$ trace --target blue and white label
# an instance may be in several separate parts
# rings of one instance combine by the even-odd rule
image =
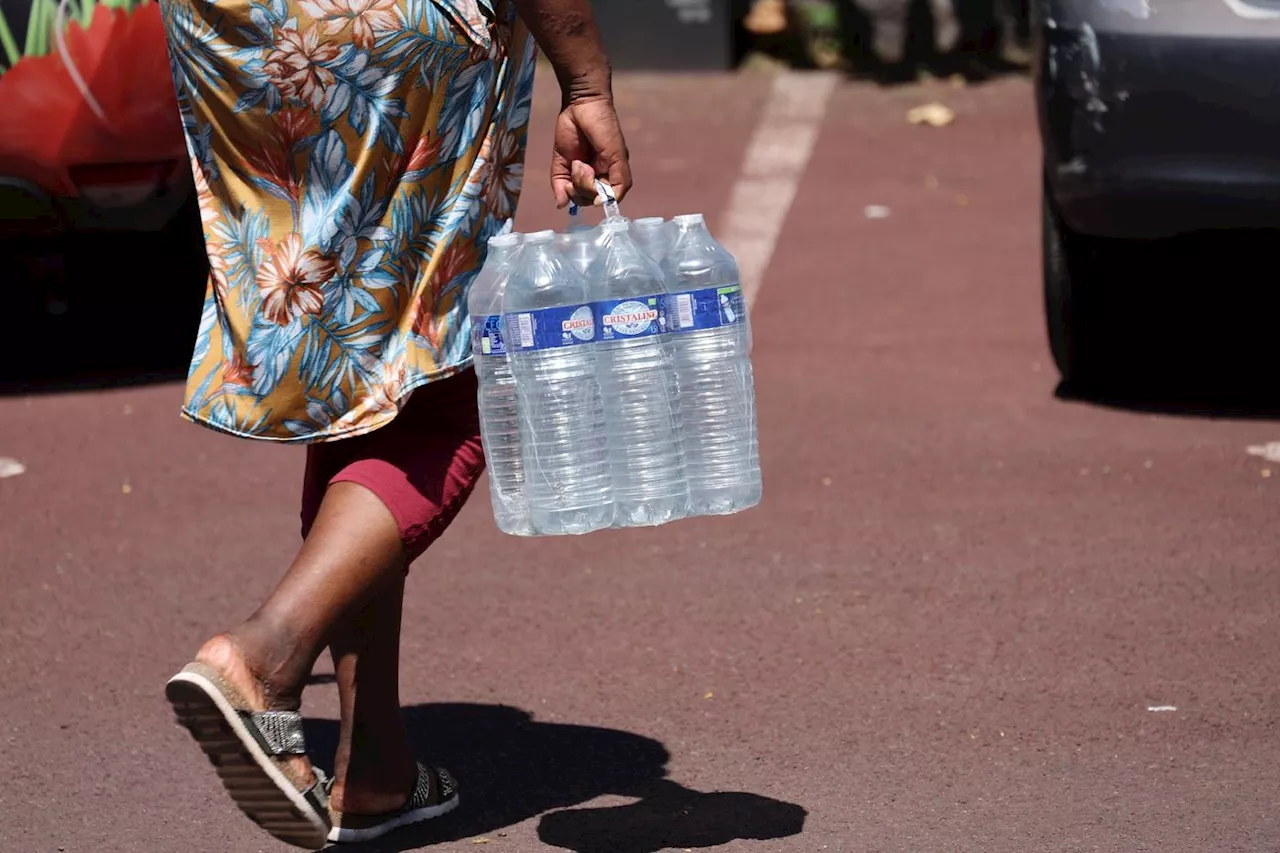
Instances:
[[[602,341],[625,339],[657,335],[666,330],[665,295],[654,295],[627,299],[597,302],[593,306]]]
[[[596,337],[596,324],[592,305],[555,307],[505,315],[505,347],[515,351],[526,351],[552,349],[592,342]]]
[[[502,330],[502,320],[501,315],[489,315],[472,318],[473,342],[473,351],[474,355],[493,356],[505,356],[507,352]]]
[[[711,329],[742,324],[747,320],[741,285],[706,288],[694,291],[666,295],[667,321],[671,331],[680,332]]]

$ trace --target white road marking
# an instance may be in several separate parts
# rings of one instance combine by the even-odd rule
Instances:
[[[26,470],[25,466],[21,463],[14,459],[5,457],[0,457],[0,479],[12,477],[23,474]]]
[[[1170,705],[1152,705],[1147,707],[1148,712],[1172,712],[1177,711],[1177,707]]]
[[[1246,448],[1246,452],[1251,455],[1260,457],[1269,462],[1280,462],[1280,441],[1273,441],[1262,445],[1254,445]]]
[[[741,171],[732,192],[721,240],[738,261],[745,298],[749,306],[754,302],[775,249],[780,232],[809,162],[838,78],[836,74],[825,72],[812,73],[782,72],[775,78],[769,100],[748,146]]]

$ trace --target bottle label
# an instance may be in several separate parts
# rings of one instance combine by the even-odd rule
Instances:
[[[477,355],[490,356],[507,356],[507,349],[504,340],[502,328],[502,319],[500,315],[487,315],[472,318],[473,353]]]
[[[504,315],[505,325],[505,346],[511,351],[529,351],[559,348],[593,342],[596,338],[596,322],[591,305],[574,305],[549,308]]]
[[[669,329],[674,332],[682,332],[712,329],[745,323],[746,315],[741,285],[729,285],[666,295],[666,311]]]
[[[605,341],[628,339],[658,335],[666,330],[665,294],[598,302],[593,304],[596,322],[600,332],[600,340]]]

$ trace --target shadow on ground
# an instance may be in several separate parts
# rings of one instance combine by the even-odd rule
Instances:
[[[446,817],[398,832],[372,844],[341,844],[341,850],[353,853],[387,853],[419,849],[433,844],[499,833],[505,828],[541,815],[537,833],[545,844],[581,853],[652,853],[669,848],[709,848],[740,839],[776,839],[801,833],[807,813],[798,805],[744,792],[699,792],[666,778],[669,753],[659,741],[629,732],[580,725],[540,722],[525,710],[504,706],[468,704],[425,704],[406,708],[406,719],[419,754],[449,769],[459,780],[463,801],[459,809]],[[337,722],[330,720],[307,720],[307,739],[320,756],[331,755],[336,744]],[[632,804],[597,808],[573,808],[607,794],[636,799]]]
[[[1280,337],[1276,331],[1280,308],[1280,287],[1276,287],[1276,231],[1204,232],[1162,241],[1116,241],[1102,247],[1102,272],[1087,281],[1090,334],[1084,342],[1098,349],[1100,368],[1085,382],[1062,383],[1056,393],[1060,398],[1139,412],[1194,417],[1245,419],[1280,419],[1280,384],[1276,380],[1276,366],[1280,361]]]
[[[198,214],[191,205],[164,231],[155,233],[85,233],[46,239],[8,240],[0,244],[0,280],[3,284],[5,331],[0,337],[0,395],[83,390],[177,380],[185,377],[202,307],[208,268],[199,231]]]

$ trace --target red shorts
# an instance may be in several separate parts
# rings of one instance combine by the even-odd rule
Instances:
[[[358,437],[308,445],[302,502],[302,531],[305,538],[315,520],[328,485],[340,482],[357,483],[375,494],[387,507],[397,523],[408,562],[415,560],[442,533],[464,504],[485,467],[481,441],[477,403],[477,381],[473,370],[417,388],[392,423]]]

